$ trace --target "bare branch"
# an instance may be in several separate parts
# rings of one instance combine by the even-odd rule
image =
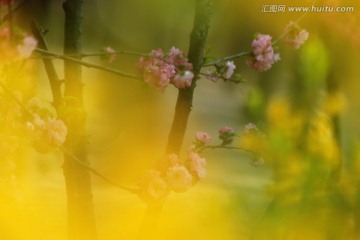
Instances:
[[[136,194],[140,191],[139,190],[135,188],[132,188],[126,187],[117,183],[104,175],[97,170],[93,168],[84,162],[79,159],[73,154],[70,151],[63,147],[60,147],[60,148],[64,153],[65,154],[69,156],[77,163],[95,175],[109,183],[119,188],[130,192]]]
[[[139,76],[135,74],[127,73],[108,67],[82,61],[71,57],[69,57],[51,52],[38,48],[37,48],[34,50],[42,54],[55,57],[61,59],[71,61],[75,63],[89,68],[93,68],[108,72],[124,77],[129,78],[137,79],[141,79],[140,76]]]
[[[43,62],[47,73],[50,84],[53,97],[53,104],[56,109],[58,107],[62,100],[62,94],[60,84],[61,86],[61,82],[56,72],[55,68],[51,59],[49,59],[43,58]],[[44,33],[40,26],[34,21],[32,21],[31,24],[31,28],[34,35],[37,39],[39,48],[48,51],[48,48],[45,39]],[[44,56],[46,55],[42,53],[43,57]]]

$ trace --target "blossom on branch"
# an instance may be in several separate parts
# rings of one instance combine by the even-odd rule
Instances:
[[[219,139],[223,140],[223,144],[229,144],[233,142],[233,138],[235,135],[234,129],[230,127],[226,126],[225,127],[221,127],[218,131],[219,135]]]
[[[174,64],[175,66],[177,71],[185,70],[189,70],[192,69],[192,64],[188,62],[188,60],[185,56],[185,55],[181,50],[174,47],[173,46],[170,50],[168,57],[164,60],[166,60],[170,63]]]
[[[166,178],[169,185],[173,191],[178,192],[184,192],[189,189],[192,185],[192,181],[193,179],[187,168],[184,166],[176,166],[169,168],[166,174]]]
[[[280,58],[279,54],[274,51],[271,40],[273,39],[270,35],[258,34],[252,43],[253,52],[252,53],[253,56],[247,62],[248,66],[249,66],[261,72],[269,70],[272,66],[275,63],[280,60]]]
[[[176,75],[175,66],[172,64],[167,63],[162,59],[165,57],[163,51],[160,49],[154,50],[150,53],[150,57],[141,57],[139,60],[138,66],[144,77],[144,81],[152,87],[159,91],[163,92],[170,82],[171,78],[172,78]]]
[[[182,161],[176,154],[167,154],[160,160],[152,170],[148,170],[140,183],[140,188],[139,197],[149,203],[161,203],[171,190],[178,193],[186,191],[196,183],[204,178],[206,174],[206,159],[200,157],[197,153],[192,150],[190,150],[186,161]]]
[[[205,77],[215,83],[219,81],[220,77],[218,76],[217,72],[210,70],[208,70],[204,75]]]
[[[236,67],[233,61],[227,61],[226,65],[225,63],[226,70],[224,74],[223,75],[224,78],[226,79],[230,79],[232,76],[234,72],[234,69],[236,69]]]
[[[17,49],[19,53],[20,58],[26,58],[30,57],[32,53],[35,49],[37,45],[37,40],[31,36],[27,36],[23,39],[23,43],[22,44],[17,46]]]
[[[165,199],[169,191],[168,188],[168,183],[161,177],[161,173],[159,171],[153,170],[149,170],[147,171],[146,171],[145,175],[140,184],[141,184],[141,191],[139,195],[145,202],[151,203],[156,202],[160,202]]]
[[[285,31],[286,35],[284,39],[284,42],[293,47],[296,49],[299,49],[305,42],[308,38],[309,34],[305,29],[301,29],[299,25],[292,21],[285,27]]]
[[[210,142],[212,139],[212,137],[206,132],[198,131],[196,134],[196,140],[202,144],[206,144]]]
[[[181,72],[175,76],[172,82],[174,86],[178,88],[179,89],[190,87],[192,83],[192,78],[193,80],[194,74],[190,71],[184,71],[186,72]]]
[[[34,136],[33,141],[33,145],[36,150],[42,153],[48,152],[54,147],[59,147],[65,142],[68,131],[66,126],[62,120],[54,118],[49,117],[41,118],[39,116],[35,116],[32,122],[26,122],[28,129],[32,130]]]
[[[190,87],[194,76],[190,70],[192,69],[192,64],[188,62],[188,60],[182,51],[174,47],[172,47],[167,55],[160,49],[151,51],[148,57],[140,57],[138,64],[139,71],[143,75],[144,81],[152,87],[159,91],[163,92],[168,85],[171,84],[178,88],[183,88]]]
[[[201,180],[205,177],[206,173],[206,168],[205,168],[207,164],[205,158],[201,158],[198,154],[192,151],[190,151],[188,157],[188,163],[190,172],[194,177],[197,180]]]

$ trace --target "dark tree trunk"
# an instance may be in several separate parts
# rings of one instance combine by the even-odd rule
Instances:
[[[196,82],[203,63],[203,57],[212,9],[212,0],[196,0],[196,7],[194,25],[190,37],[190,44],[188,57],[193,66],[194,78],[190,88],[182,89],[179,90],[175,111],[174,118],[169,135],[166,151],[168,153],[172,153],[179,154],[181,149],[187,126],[188,119],[192,108],[194,90],[196,86]],[[155,235],[157,230],[157,223],[162,207],[163,203],[153,205],[148,205],[140,231],[140,235],[139,239],[156,239]]]
[[[188,57],[193,66],[194,78],[190,88],[180,89],[178,95],[173,122],[169,135],[166,152],[171,153],[179,154],[182,146],[184,136],[186,131],[188,120],[192,107],[194,91],[196,84],[203,62],[203,57],[210,19],[212,8],[212,0],[196,0],[196,10],[193,29],[190,36],[190,43]]]
[[[94,240],[98,239],[97,234],[94,211],[90,174],[88,170],[84,168],[74,161],[70,155],[65,154],[64,169],[64,174],[66,181],[67,198],[68,208],[68,240]],[[81,53],[82,14],[84,0],[65,0],[63,6],[65,13],[65,24],[64,55]],[[78,109],[83,109],[83,85],[81,73],[81,66],[73,62],[65,60],[64,66],[65,76],[65,89],[64,96],[65,100],[70,97],[75,101]],[[87,163],[87,155],[85,133],[85,125],[83,122],[80,126],[70,121],[68,124],[69,132],[66,143],[67,149],[80,160]]]

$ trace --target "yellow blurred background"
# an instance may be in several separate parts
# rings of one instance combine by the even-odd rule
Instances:
[[[249,50],[255,33],[271,34],[275,39],[281,35],[287,23],[303,17],[299,24],[310,33],[308,42],[299,50],[294,50],[280,41],[278,45],[281,59],[269,72],[259,73],[246,67],[245,58],[235,59],[236,69],[248,81],[244,84],[216,83],[200,78],[195,91],[194,104],[184,142],[184,157],[198,130],[207,131],[217,142],[217,129],[222,126],[232,126],[239,135],[248,122],[254,122],[267,136],[268,143],[263,166],[254,168],[250,163],[252,157],[242,152],[223,150],[210,150],[202,154],[208,161],[206,178],[186,193],[169,195],[160,217],[157,240],[173,239],[228,240],[257,239],[358,239],[360,192],[358,188],[360,165],[359,139],[360,135],[359,65],[360,61],[360,3],[354,0],[338,1],[259,0],[254,2],[243,0],[215,0],[207,43],[212,57],[222,57]],[[113,180],[124,185],[135,186],[146,169],[151,168],[163,155],[174,112],[177,90],[171,86],[163,93],[156,92],[138,80],[124,78],[108,73],[83,67],[85,87],[85,105],[87,113],[88,153],[92,166]],[[126,50],[146,53],[159,48],[167,50],[174,46],[187,52],[194,13],[193,0],[174,1],[152,0],[115,1],[105,0],[88,0],[84,5],[83,53],[100,52],[103,47],[110,46],[116,50]],[[64,179],[62,173],[62,155],[59,150],[43,155],[26,146],[20,147],[14,158],[16,180],[2,198],[0,210],[0,239],[9,240],[18,239],[57,240],[66,239],[66,200]],[[95,211],[99,235],[101,240],[136,239],[146,207],[137,196],[119,189],[92,175]],[[61,54],[63,41],[63,18],[61,2],[53,0],[42,6],[41,1],[31,0],[16,14],[18,23],[28,33],[30,19],[37,19],[44,28],[49,30],[46,36],[50,50]],[[327,5],[354,6],[354,13],[289,13],[261,13],[263,5],[310,6],[314,4],[321,6]],[[31,91],[45,101],[52,101],[47,77],[40,59],[30,59],[34,72]],[[83,58],[87,61],[134,73],[137,57],[120,54],[112,64],[98,58]],[[329,173],[340,158],[342,177],[337,183],[334,191],[323,193]],[[308,141],[300,137],[306,122],[313,127]],[[59,76],[63,76],[62,60],[54,60]],[[269,213],[269,208],[278,197],[279,210]],[[326,113],[326,120],[318,119],[317,112]],[[335,199],[336,204],[330,203],[328,198]],[[26,77],[22,76],[19,80],[26,82]],[[312,167],[313,161],[321,163]],[[336,127],[332,122],[336,116]]]

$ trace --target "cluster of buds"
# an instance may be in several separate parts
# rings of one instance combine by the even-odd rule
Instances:
[[[138,68],[146,83],[157,90],[163,92],[168,85],[171,84],[180,89],[183,88],[187,88],[191,86],[194,75],[192,71],[192,64],[188,62],[188,60],[182,51],[174,47],[172,47],[167,55],[160,49],[151,51],[148,57],[140,57],[138,64]]]
[[[227,126],[219,128],[218,132],[219,134],[219,139],[223,140],[222,141],[222,145],[228,145],[232,143],[234,139],[235,135],[234,129],[230,127]]]
[[[206,160],[202,158],[195,152],[189,150],[188,156],[186,161],[184,161],[175,154],[169,154],[159,161],[157,165],[154,169],[146,171],[145,175],[140,184],[141,190],[139,196],[145,201],[152,204],[161,203],[171,191],[178,192],[178,193],[187,191],[192,186],[205,177],[206,173]]]

